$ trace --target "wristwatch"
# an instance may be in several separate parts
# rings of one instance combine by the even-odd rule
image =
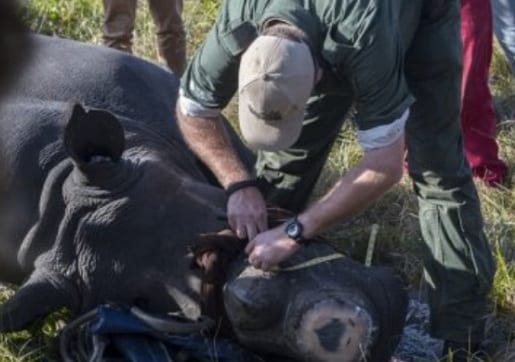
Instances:
[[[303,237],[303,230],[304,228],[302,224],[298,219],[296,215],[286,223],[285,232],[289,238],[293,239],[296,243],[301,244],[303,244],[305,240]]]

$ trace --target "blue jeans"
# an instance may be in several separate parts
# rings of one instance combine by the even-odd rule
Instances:
[[[492,0],[492,5],[494,21],[494,29],[496,36],[500,43],[512,67],[512,69],[515,73],[515,0]]]

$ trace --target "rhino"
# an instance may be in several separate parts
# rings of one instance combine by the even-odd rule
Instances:
[[[338,252],[328,243],[313,240],[280,266],[280,270],[265,272],[249,266],[242,251],[243,241],[216,232],[229,228],[224,213],[227,197],[211,174],[195,157],[183,141],[175,121],[174,109],[179,79],[160,66],[115,50],[71,40],[34,35],[32,41],[34,59],[22,74],[10,95],[0,106],[0,143],[3,147],[4,183],[0,196],[0,281],[20,285],[15,294],[0,307],[0,331],[7,332],[25,328],[37,319],[65,306],[76,316],[105,303],[133,305],[149,313],[181,312],[193,321],[204,315],[202,290],[206,280],[195,253],[195,241],[206,235],[237,246],[223,267],[224,280],[218,280],[223,313],[239,343],[254,351],[304,361],[388,361],[399,339],[406,314],[407,299],[401,283],[390,269],[382,267],[367,268]],[[244,162],[250,167],[255,159],[228,125],[227,132]]]

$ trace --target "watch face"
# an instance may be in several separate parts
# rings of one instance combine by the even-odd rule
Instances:
[[[300,223],[296,220],[293,220],[287,225],[286,230],[287,236],[295,240],[299,239],[301,237],[302,233],[302,227]]]
[[[298,225],[295,223],[291,223],[288,227],[288,235],[296,237],[299,233],[300,229]]]

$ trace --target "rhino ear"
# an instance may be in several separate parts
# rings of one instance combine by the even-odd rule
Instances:
[[[66,127],[64,137],[64,142],[67,153],[77,164],[82,165],[94,162],[96,158],[103,160],[108,160],[117,163],[120,159],[125,147],[125,140],[123,128],[117,118],[109,112],[102,110],[92,110],[86,111],[79,103],[72,105],[67,126]]]

